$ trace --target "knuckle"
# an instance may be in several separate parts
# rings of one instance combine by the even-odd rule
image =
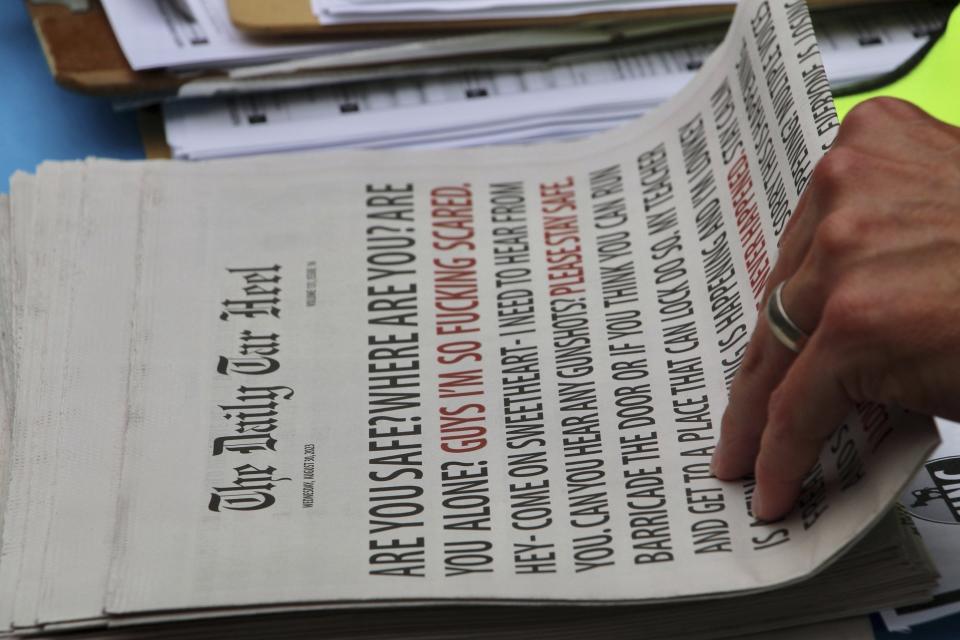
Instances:
[[[867,228],[861,216],[855,212],[847,210],[839,210],[825,217],[820,223],[814,233],[813,246],[814,255],[821,261],[828,265],[841,262],[857,252]]]
[[[831,150],[819,161],[814,171],[812,183],[819,189],[832,193],[847,187],[851,176],[857,168],[861,160],[853,150],[841,146]]]
[[[883,116],[881,107],[869,100],[855,105],[842,120],[838,138],[843,143],[861,136],[867,136]]]
[[[878,96],[866,101],[872,107],[877,109],[886,115],[897,117],[910,114],[917,115],[923,113],[917,106],[910,102],[899,98],[887,96]]]
[[[855,106],[847,115],[844,121],[845,125],[861,130],[868,131],[879,124],[889,119],[899,117],[909,112],[914,113],[919,110],[910,103],[896,98],[881,96],[864,101]]]

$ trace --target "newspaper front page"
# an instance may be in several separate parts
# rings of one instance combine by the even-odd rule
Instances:
[[[742,1],[729,35],[692,84],[666,106],[631,125],[580,143],[462,151],[339,153],[188,166],[154,162],[128,174],[128,184],[143,191],[128,215],[86,219],[91,236],[98,224],[135,241],[137,253],[119,279],[133,316],[104,312],[130,346],[132,360],[112,387],[127,394],[125,415],[107,412],[98,428],[122,434],[122,464],[84,465],[80,455],[58,461],[58,503],[65,509],[94,488],[103,492],[81,530],[54,524],[48,538],[83,554],[57,584],[84,584],[109,614],[273,604],[467,601],[620,602],[713,595],[769,587],[808,576],[860,536],[880,515],[937,439],[929,420],[864,405],[830,438],[793,514],[781,523],[761,524],[750,515],[751,482],[719,483],[708,471],[729,386],[740,363],[785,223],[839,127],[806,6],[802,1]],[[95,184],[119,165],[93,162],[87,179]],[[97,362],[96,344],[81,344],[77,364]],[[94,393],[83,408],[92,414],[102,405]],[[91,245],[100,257],[112,249],[101,241]]]

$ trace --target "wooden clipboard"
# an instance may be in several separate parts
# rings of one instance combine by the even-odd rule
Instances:
[[[183,82],[175,75],[162,71],[134,71],[127,62],[105,14],[98,0],[89,0],[87,10],[74,11],[64,4],[37,4],[26,0],[26,5],[52,74],[57,82],[68,89],[95,95],[140,95],[154,93],[168,93],[176,90]]]
[[[395,22],[334,25],[321,25],[314,14],[310,0],[227,0],[232,21],[240,29],[252,35],[268,37],[299,36],[311,35],[336,37],[351,36],[379,37],[383,35],[415,35],[495,29],[553,27],[579,25],[599,26],[641,20],[674,20],[680,18],[706,18],[732,15],[735,4],[731,1],[716,0],[713,4],[665,9],[661,8],[624,12],[613,12],[546,18],[465,21],[441,21],[418,23]],[[811,8],[819,9],[891,2],[896,0],[807,0]]]
[[[52,76],[61,86],[77,92],[98,96],[133,98],[150,97],[161,98],[174,95],[185,85],[195,80],[225,78],[226,74],[219,70],[198,71],[187,75],[180,75],[164,70],[135,71],[128,63],[99,0],[24,0]],[[126,0],[132,2],[145,2],[150,0]]]

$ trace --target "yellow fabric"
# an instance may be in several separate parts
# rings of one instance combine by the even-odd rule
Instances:
[[[952,13],[947,30],[916,68],[907,75],[880,89],[835,99],[837,110],[841,119],[858,103],[871,97],[882,96],[898,97],[914,103],[936,118],[960,127],[960,5]]]

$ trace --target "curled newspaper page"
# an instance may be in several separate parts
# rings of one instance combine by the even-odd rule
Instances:
[[[802,0],[742,2],[729,35],[695,80],[667,106],[627,127],[579,144],[435,153],[354,153],[238,164],[196,175],[193,167],[160,164],[149,169],[140,218],[142,243],[135,398],[142,412],[128,427],[121,489],[124,512],[110,583],[109,612],[325,600],[640,600],[765,588],[808,575],[855,539],[885,508],[936,440],[930,422],[865,406],[833,436],[789,521],[760,525],[748,513],[752,485],[719,484],[707,470],[729,384],[737,370],[786,219],[839,126],[807,9]]]
[[[4,535],[4,550],[30,549],[17,566],[1,566],[0,613],[4,626],[205,608],[444,602],[630,602],[714,596],[770,588],[801,579],[825,566],[879,519],[938,440],[931,420],[875,406],[861,406],[829,440],[790,518],[768,525],[751,517],[752,482],[720,483],[708,472],[728,389],[742,357],[784,226],[839,127],[809,16],[803,0],[744,0],[725,41],[678,97],[633,124],[578,143],[449,151],[343,152],[204,164],[88,162],[84,179],[65,167],[44,171],[61,182],[59,206],[76,220],[59,235],[72,260],[51,275],[61,289],[31,291],[38,300],[59,300],[76,317],[52,338],[25,324],[26,344],[44,343],[59,402],[51,407],[17,396],[17,414],[44,419],[66,453],[10,488],[22,505]],[[44,446],[45,430],[37,429],[19,449],[18,465]],[[47,502],[29,501],[44,481],[57,487]],[[36,232],[53,233],[62,222],[37,215]],[[37,534],[46,542],[43,554],[29,546]],[[56,350],[70,346],[70,361],[62,364]]]

